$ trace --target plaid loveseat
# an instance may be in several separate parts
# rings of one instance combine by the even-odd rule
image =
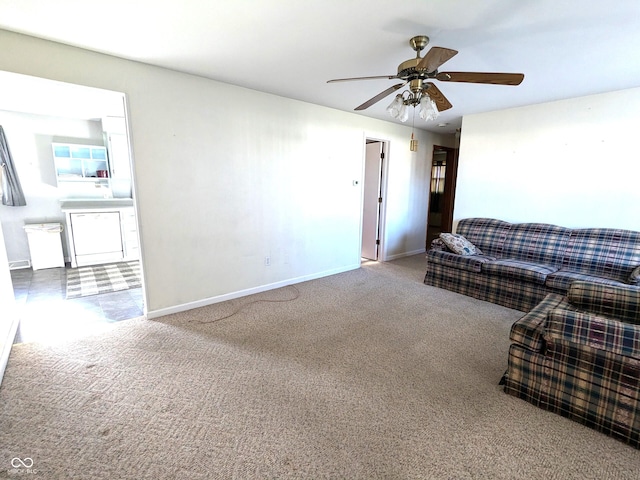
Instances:
[[[550,293],[565,295],[572,281],[581,280],[610,285],[634,285],[640,288],[640,232],[618,229],[572,229],[541,223],[528,223],[514,224],[496,219],[484,218],[460,219],[455,232],[462,235],[482,251],[482,255],[459,255],[448,250],[440,239],[435,239],[427,253],[427,271],[424,280],[425,284],[439,287],[522,311],[528,312]]]
[[[505,392],[523,399],[537,406],[570,418],[640,449],[640,289],[630,286],[617,286],[577,281],[571,284],[566,296],[550,294],[530,312],[514,323],[511,329],[508,368],[504,378]]]

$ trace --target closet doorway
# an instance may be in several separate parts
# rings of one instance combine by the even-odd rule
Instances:
[[[362,260],[384,260],[382,240],[383,236],[384,194],[386,187],[386,153],[388,148],[386,142],[379,140],[367,138],[365,144],[363,199],[362,228],[361,256]]]
[[[454,148],[434,145],[433,151],[428,212],[426,239],[426,249],[428,250],[433,239],[437,238],[441,232],[451,232],[452,228],[458,158],[458,149]]]

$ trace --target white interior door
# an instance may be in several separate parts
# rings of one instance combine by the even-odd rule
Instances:
[[[361,257],[377,261],[378,257],[378,241],[380,204],[381,190],[381,178],[383,154],[383,142],[366,143],[365,169],[364,182],[362,249]]]

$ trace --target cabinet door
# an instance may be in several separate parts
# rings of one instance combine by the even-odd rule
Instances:
[[[103,213],[78,213],[70,214],[73,232],[75,251],[76,256],[118,252],[122,257],[122,242],[120,224],[120,216],[119,212],[107,212]]]
[[[114,133],[108,133],[109,154],[111,162],[111,168],[112,178],[131,179],[131,168],[129,154],[129,147],[126,135]]]
[[[131,165],[129,153],[129,146],[127,138],[125,134],[109,133],[108,138],[109,152],[111,167],[111,184],[113,196],[117,198],[131,198]]]
[[[121,209],[122,236],[124,251],[124,257],[127,261],[139,259],[139,250],[136,220],[134,210],[133,208]]]

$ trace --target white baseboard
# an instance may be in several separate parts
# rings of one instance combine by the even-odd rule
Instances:
[[[304,276],[289,279],[269,284],[229,293],[196,301],[152,311],[148,311],[146,315],[147,320],[206,306],[246,296],[280,288],[290,285],[341,273],[360,268],[361,264],[357,264]]]
[[[30,268],[31,266],[31,261],[28,259],[24,260],[9,261],[9,269],[12,270],[23,269]]]
[[[386,257],[384,261],[390,261],[405,257],[421,254],[426,253],[426,248],[422,248],[424,249],[420,249],[409,252],[405,252],[400,254],[391,255],[387,257]]]

